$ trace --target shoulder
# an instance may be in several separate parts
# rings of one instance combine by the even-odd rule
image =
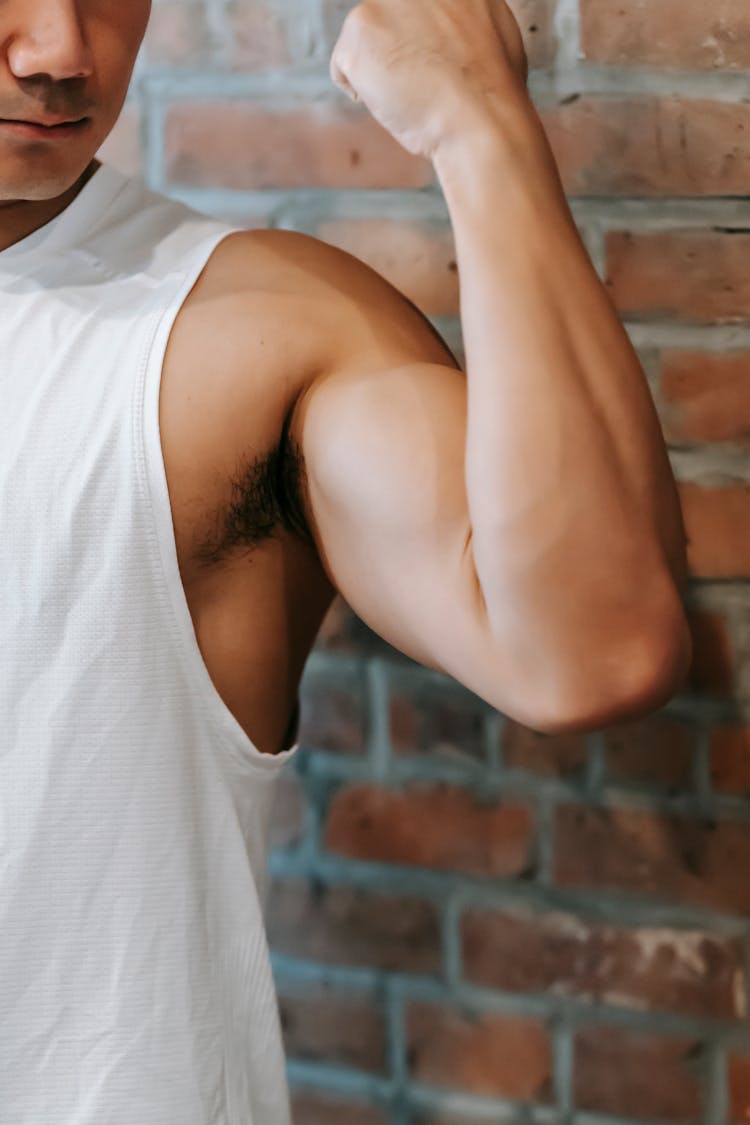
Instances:
[[[392,354],[396,363],[416,359],[459,366],[457,361],[428,319],[405,294],[364,261],[345,250],[306,233],[283,229],[257,229],[233,232],[218,245],[207,271],[213,290],[231,298],[236,311],[243,301],[260,292],[273,295],[285,316],[294,308],[300,319],[296,323],[311,354],[318,358],[317,371],[341,366],[350,356],[381,350]]]
[[[258,542],[282,526],[311,540],[305,502],[306,454],[303,427],[306,411],[331,376],[350,370],[375,376],[417,360],[450,365],[454,359],[430,323],[401,292],[357,257],[312,236],[286,229],[233,231],[218,244],[182,310],[167,354],[175,393],[166,406],[174,425],[174,446],[190,452],[192,493],[204,491],[208,480],[219,480],[213,508],[221,513],[212,543]]]

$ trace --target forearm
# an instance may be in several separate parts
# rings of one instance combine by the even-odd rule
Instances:
[[[660,628],[678,634],[684,663],[686,633],[678,599],[686,576],[684,529],[675,485],[651,395],[636,355],[577,232],[539,118],[522,97],[513,113],[477,115],[433,156],[454,230],[461,289],[461,314],[468,387],[466,482],[475,564],[492,630],[530,660],[545,649],[553,660],[579,661],[582,670],[595,659],[615,661],[629,639],[658,638]]]

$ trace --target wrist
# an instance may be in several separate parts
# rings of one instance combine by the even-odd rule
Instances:
[[[486,184],[496,188],[498,176],[502,181],[503,202],[511,202],[514,196],[528,200],[537,197],[540,203],[550,206],[550,190],[559,202],[565,198],[558,170],[541,120],[525,87],[519,88],[509,96],[488,96],[479,104],[467,102],[456,116],[452,130],[443,132],[432,156],[433,164],[449,205],[453,197],[482,193]]]

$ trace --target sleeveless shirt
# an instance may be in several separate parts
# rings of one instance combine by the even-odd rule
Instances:
[[[216,245],[234,229],[147,188],[145,181],[102,164],[63,212],[0,255],[0,1125],[290,1125],[289,1099],[277,1000],[264,924],[269,821],[277,776],[299,749],[296,741],[274,756],[259,752],[217,693],[200,653],[180,577],[159,429],[158,404],[163,357],[173,321]]]

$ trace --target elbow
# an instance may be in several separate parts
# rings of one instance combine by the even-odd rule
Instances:
[[[635,634],[610,647],[607,653],[593,654],[587,665],[588,674],[578,675],[575,683],[571,683],[570,670],[556,678],[558,690],[552,694],[555,702],[533,727],[544,734],[584,733],[602,730],[620,723],[645,717],[657,711],[685,686],[692,661],[692,639],[683,606],[677,596],[670,606]]]

